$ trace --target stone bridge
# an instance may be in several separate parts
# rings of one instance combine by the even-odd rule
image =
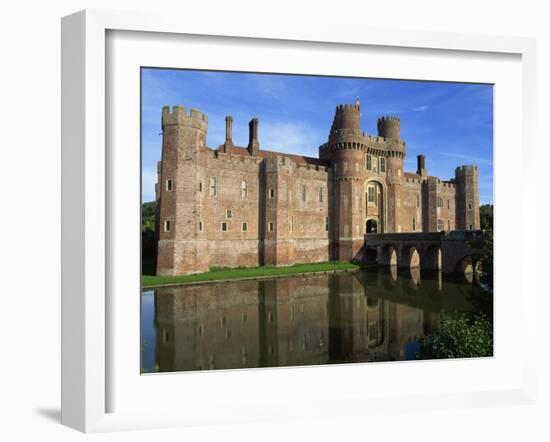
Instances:
[[[481,254],[484,234],[482,230],[463,230],[465,231],[393,233],[366,234],[364,246],[357,257],[358,261],[368,264],[375,264],[381,266],[389,266],[393,265],[410,268],[419,267],[424,270],[440,270],[444,273],[467,273],[479,268],[479,258]]]

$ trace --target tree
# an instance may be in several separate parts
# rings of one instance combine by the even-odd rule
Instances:
[[[142,204],[142,227],[141,225],[142,232],[154,232],[155,228],[155,219],[156,205],[156,201],[152,201],[150,202],[146,202]]]
[[[480,206],[480,225],[481,229],[486,230],[493,230],[493,205],[487,204],[485,204]]]

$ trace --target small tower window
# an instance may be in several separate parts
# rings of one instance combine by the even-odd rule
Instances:
[[[203,227],[203,223],[204,222],[200,221],[198,223],[198,228],[199,232],[203,232],[204,226]]]
[[[273,232],[274,230],[274,224],[273,222],[269,222],[268,225],[268,232]]]
[[[439,219],[437,221],[437,230],[440,231],[444,230],[444,224],[443,220]]]
[[[473,230],[473,226],[471,223],[469,226],[469,230]]]
[[[416,219],[414,216],[412,219],[412,231],[416,231]]]
[[[381,157],[380,160],[380,171],[381,173],[385,173],[386,171],[386,161],[384,157]]]
[[[325,231],[327,231],[328,233],[329,227],[329,217],[325,217]]]
[[[210,177],[210,196],[216,196],[217,194],[217,178],[215,177]]]
[[[420,196],[418,193],[416,196],[416,206],[419,207],[420,207]]]
[[[470,201],[468,206],[469,210],[472,210],[473,206],[473,203],[471,202]]]
[[[226,212],[226,218],[228,219],[232,219],[233,217],[232,209],[227,209]]]
[[[378,171],[378,159],[377,157],[373,157],[372,160],[372,168],[375,173]]]
[[[242,198],[247,198],[248,196],[248,184],[246,180],[242,180],[241,187],[241,194]]]
[[[443,201],[441,197],[437,197],[436,202],[438,208],[441,208],[443,205]]]
[[[452,221],[448,220],[448,229],[450,232],[451,228],[451,222]]]
[[[247,222],[243,222],[245,223],[242,223],[242,232],[247,232],[248,230],[248,226]]]
[[[301,185],[301,200],[305,202],[306,200],[306,187],[305,185]]]
[[[450,200],[447,200],[447,209],[450,209]]]
[[[171,230],[171,224],[170,220],[165,220],[164,223],[164,232],[170,232]]]
[[[224,232],[228,231],[228,223],[226,222],[222,222],[221,225],[221,231]]]
[[[166,190],[168,191],[172,191],[173,189],[173,180],[171,179],[167,179],[166,182]]]
[[[203,190],[203,183],[201,182],[199,182],[199,192],[202,192]]]
[[[323,203],[323,188],[321,185],[319,188],[319,202]]]
[[[275,196],[275,190],[273,189],[269,189],[269,198],[274,198]]]
[[[366,168],[367,170],[371,170],[372,168],[372,156],[369,154],[367,154],[366,159]]]

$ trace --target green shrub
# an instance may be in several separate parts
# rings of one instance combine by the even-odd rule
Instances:
[[[473,315],[466,313],[442,313],[440,320],[439,328],[431,335],[423,339],[420,346],[419,359],[457,358],[485,357],[493,355],[493,335],[492,324],[486,315],[479,313]]]

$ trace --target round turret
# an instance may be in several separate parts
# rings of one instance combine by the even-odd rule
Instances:
[[[378,119],[377,125],[378,131],[378,135],[387,139],[393,139],[400,140],[400,118],[393,116],[385,116]]]
[[[360,107],[359,103],[353,104],[355,105],[350,104],[342,105],[337,106],[331,130],[349,129],[356,130],[360,130]]]

